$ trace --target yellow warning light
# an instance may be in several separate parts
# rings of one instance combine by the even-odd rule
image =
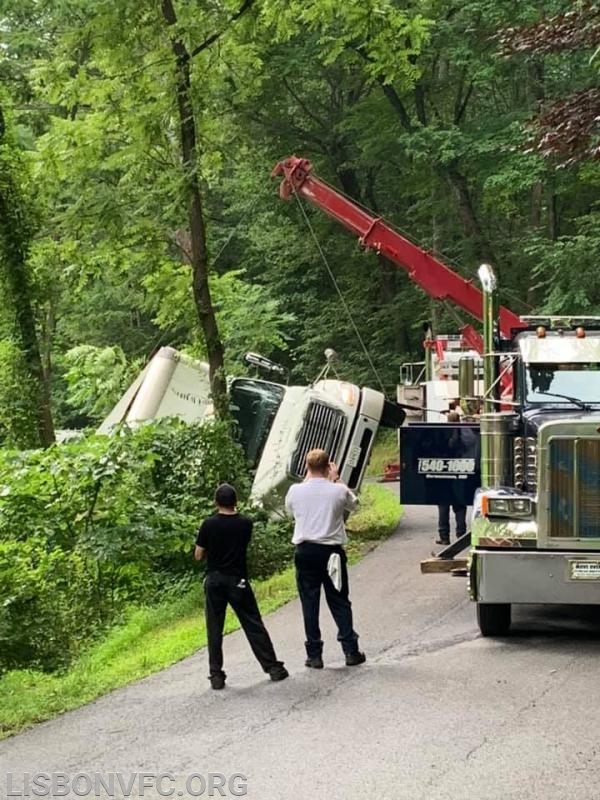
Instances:
[[[544,326],[538,326],[536,330],[537,337],[540,338],[545,338],[546,336],[546,330]]]
[[[578,338],[585,338],[586,335],[585,330],[582,326],[578,326],[575,331],[577,339]]]

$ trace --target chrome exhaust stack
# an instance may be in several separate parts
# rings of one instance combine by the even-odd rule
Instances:
[[[483,329],[484,351],[483,355],[484,375],[484,413],[496,412],[499,406],[493,401],[499,399],[498,385],[497,381],[498,367],[497,358],[494,354],[496,350],[495,346],[498,336],[498,322],[499,306],[496,276],[490,264],[482,264],[479,268],[478,273],[483,292]]]
[[[473,358],[465,356],[460,358],[458,364],[458,379],[460,403],[462,410],[466,416],[470,416],[476,412],[476,402],[474,398],[475,392],[475,362]]]
[[[483,356],[484,372],[484,404],[480,424],[481,446],[481,470],[482,486],[486,488],[508,487],[513,485],[513,438],[512,433],[517,417],[513,412],[499,412],[499,359],[497,354],[499,334],[499,326],[498,321],[499,307],[496,276],[490,264],[481,264],[478,274],[483,289],[483,328],[484,350]]]

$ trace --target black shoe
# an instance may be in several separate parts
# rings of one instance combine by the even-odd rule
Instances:
[[[209,676],[210,683],[213,690],[220,690],[225,688],[225,683],[226,675],[223,673],[217,674]]]
[[[289,673],[281,662],[275,665],[269,669],[269,676],[272,681],[280,681],[284,680],[289,677]]]
[[[451,544],[450,539],[440,538],[436,539],[435,543],[439,545],[443,545],[447,546]]]
[[[306,659],[305,664],[306,667],[316,669],[322,669],[324,665],[321,655],[316,657],[310,657]]]
[[[346,666],[356,666],[362,664],[366,661],[366,655],[362,652],[358,651],[354,653],[348,654],[347,653],[345,658]]]

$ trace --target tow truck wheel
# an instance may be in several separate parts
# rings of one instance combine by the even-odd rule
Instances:
[[[503,636],[507,634],[510,628],[511,622],[511,604],[487,603],[477,603],[477,615],[478,623],[482,636],[490,637],[497,636]]]

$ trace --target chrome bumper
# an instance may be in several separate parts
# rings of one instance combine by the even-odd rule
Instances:
[[[570,551],[553,552],[473,549],[471,553],[470,566],[470,593],[473,600],[485,603],[560,604],[600,604],[600,553],[586,553]]]

